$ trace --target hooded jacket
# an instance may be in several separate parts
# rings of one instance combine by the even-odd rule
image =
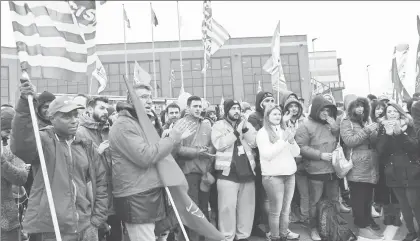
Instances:
[[[330,174],[335,173],[331,162],[321,160],[321,153],[332,153],[335,149],[337,145],[337,137],[340,129],[336,126],[331,126],[319,118],[320,113],[323,108],[328,107],[331,111],[330,113],[331,117],[336,118],[337,110],[334,105],[321,96],[317,96],[313,99],[311,111],[309,116],[297,130],[295,139],[299,146],[300,146],[301,154],[304,160],[305,170],[310,174]],[[330,178],[333,178],[332,174]]]
[[[292,125],[296,127],[294,128],[298,128],[303,123],[305,119],[303,116],[303,107],[300,102],[296,99],[292,98],[290,98],[285,102],[284,111],[284,112],[288,111],[289,106],[293,103],[296,103],[298,107],[299,110],[295,121],[291,120],[290,120],[286,123],[284,123],[288,126]]]
[[[41,129],[52,124],[51,123],[47,116],[42,116],[41,113],[41,109],[45,103],[53,101],[56,97],[51,93],[47,91],[42,92],[37,98],[36,112],[38,121],[38,125]]]
[[[379,178],[379,166],[376,151],[373,149],[375,145],[377,135],[377,131],[371,131],[365,127],[369,122],[370,118],[370,106],[367,98],[359,97],[347,104],[347,112],[340,124],[340,131],[341,137],[345,146],[344,147],[346,158],[352,160],[354,165],[347,175],[347,180],[355,182],[360,182],[376,184]],[[362,116],[358,116],[353,112],[358,105],[362,105],[364,109]]]
[[[260,91],[256,96],[255,112],[251,113],[248,119],[249,123],[251,123],[255,129],[257,131],[261,129],[263,125],[264,111],[264,110],[261,106],[261,104],[265,96],[269,93],[272,94],[269,92],[264,92]]]

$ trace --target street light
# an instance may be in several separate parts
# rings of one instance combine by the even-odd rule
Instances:
[[[314,53],[315,51],[315,43],[314,42],[319,39],[317,38],[312,38],[312,49]]]
[[[370,78],[370,74],[369,69],[370,65],[368,65],[366,66],[367,70],[368,84],[369,95],[370,93],[371,95],[371,89]]]

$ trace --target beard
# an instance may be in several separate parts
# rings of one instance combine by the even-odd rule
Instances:
[[[94,113],[93,113],[92,117],[95,122],[104,123],[106,123],[108,118],[108,116],[104,114],[105,115],[99,116],[98,114]]]
[[[232,115],[228,114],[228,118],[232,121],[236,121],[240,119],[240,114],[236,114]]]

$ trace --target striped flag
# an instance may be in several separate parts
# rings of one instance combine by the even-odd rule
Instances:
[[[212,31],[208,34],[210,34],[211,42],[211,54],[209,55],[212,55],[218,51],[224,44],[229,38],[230,40],[230,35],[225,28],[224,28],[214,19],[212,19]]]
[[[123,6],[123,15],[125,22],[126,20],[127,28],[129,28],[130,30],[131,26],[130,21],[127,15],[124,5]]]
[[[158,20],[156,15],[152,7],[152,5],[150,2],[151,12],[151,23],[156,27],[158,24]]]
[[[398,104],[400,98],[402,100],[406,100],[410,99],[410,96],[403,84],[403,80],[405,79],[406,75],[406,69],[407,57],[409,48],[409,44],[401,44],[394,47],[394,53],[392,62],[391,77],[392,82],[394,86],[393,92],[396,96],[395,97]]]
[[[170,78],[169,82],[170,81],[172,83],[176,80],[175,76],[175,72],[172,68]]]
[[[418,15],[417,17],[417,32],[418,30],[419,40],[417,50],[417,59],[416,70],[417,76],[416,74],[415,93],[420,92],[420,18]]]
[[[99,94],[106,88],[108,80],[107,77],[106,72],[99,58],[97,58],[96,65],[96,67],[92,74],[92,75],[99,83],[98,94]]]
[[[87,81],[90,77],[95,67],[96,57],[96,46],[95,42],[96,30],[96,6],[94,1],[47,1],[43,2],[39,1],[9,1],[12,24],[18,54],[21,64],[21,68],[27,72],[32,79],[44,79],[61,80],[75,82]]]
[[[135,60],[134,73],[134,80],[135,84],[148,85],[150,85],[151,79],[151,78],[150,74],[141,68],[139,64]]]

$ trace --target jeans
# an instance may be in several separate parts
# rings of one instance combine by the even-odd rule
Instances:
[[[117,215],[110,215],[107,220],[108,225],[109,224],[111,228],[110,234],[111,235],[107,236],[107,241],[121,241],[122,239],[122,222],[118,217]]]
[[[155,232],[154,234],[155,225],[154,223],[144,224],[137,224],[125,223],[125,226],[127,230],[130,240],[137,241],[154,241],[155,239]]]
[[[79,233],[62,233],[61,231],[61,237],[62,241],[98,241],[98,229],[92,226],[89,226],[89,227]],[[38,233],[34,234],[31,234],[30,240],[37,241],[55,241],[57,240],[55,234],[56,233]]]
[[[297,186],[300,196],[300,210],[302,219],[309,219],[309,184],[307,176],[305,175],[296,174],[295,177]]]
[[[339,201],[339,180],[331,180],[325,181],[309,179],[309,194],[310,216],[310,228],[317,228],[317,204],[324,195],[328,200]]]
[[[371,206],[373,198],[373,194],[374,184],[369,183],[357,182],[353,182],[349,181],[350,193],[351,203],[353,214],[354,220],[354,224],[359,228],[364,228],[368,227],[372,223]]]
[[[249,238],[251,234],[255,208],[255,182],[239,183],[221,179],[220,179],[217,180],[218,198],[218,212],[219,217],[218,222],[219,230],[225,237],[225,241],[232,241],[236,237],[237,240]]]
[[[414,221],[414,217],[419,225],[420,223],[420,187],[405,188],[401,187],[402,188],[392,188],[399,202],[405,223],[409,232],[415,232]]]
[[[275,176],[263,176],[263,184],[267,194],[269,201],[269,221],[270,231],[273,238],[287,237],[289,223],[289,219],[290,209],[295,187],[295,175]]]

